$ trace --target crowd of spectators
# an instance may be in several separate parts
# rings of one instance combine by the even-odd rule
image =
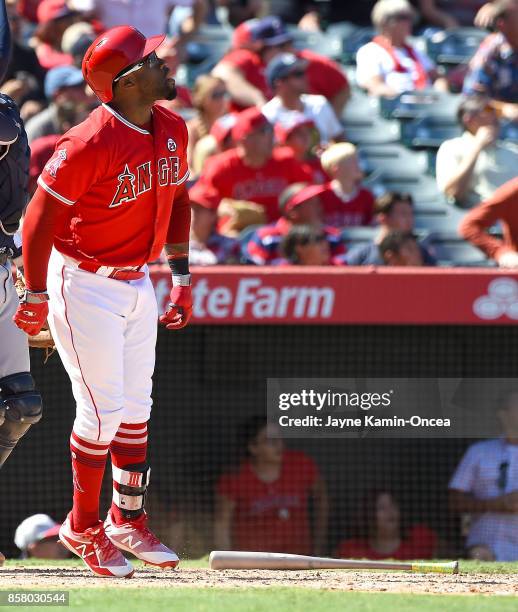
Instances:
[[[179,85],[177,100],[162,103],[186,116],[189,135],[190,192],[194,217],[191,248],[192,262],[201,265],[233,263],[276,265],[314,261],[332,265],[441,265],[423,236],[414,235],[412,194],[372,192],[361,149],[348,141],[348,102],[356,91],[381,100],[413,92],[452,89],[452,77],[433,61],[413,36],[418,31],[453,31],[461,25],[490,29],[468,66],[460,66],[464,85],[457,116],[462,135],[444,140],[437,153],[436,170],[437,192],[453,210],[472,209],[459,232],[499,265],[515,268],[518,258],[513,236],[518,231],[512,213],[492,202],[503,187],[506,201],[513,195],[518,143],[502,138],[502,124],[518,119],[518,0],[499,0],[456,3],[445,0],[366,0],[349,7],[340,2],[295,2],[288,0],[155,0],[144,10],[142,0],[8,0],[8,12],[14,39],[11,65],[1,88],[19,103],[32,150],[31,181],[33,188],[60,135],[85,118],[98,102],[84,82],[80,67],[85,50],[98,33],[116,24],[129,23],[148,35],[166,31],[168,38],[160,53],[173,73],[191,61],[193,41],[203,40],[204,27],[230,32],[228,48],[188,87]],[[322,34],[329,25],[344,21],[371,29],[371,36],[357,49],[354,72],[316,50],[297,44],[293,29]],[[346,229],[358,227],[379,228],[364,244],[348,249]],[[287,188],[305,183],[303,193],[286,199]],[[496,221],[505,229],[501,238],[492,226]],[[457,218],[450,231],[457,232]]]

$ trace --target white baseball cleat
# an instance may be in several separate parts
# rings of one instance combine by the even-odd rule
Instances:
[[[115,524],[110,510],[104,524],[105,531],[107,536],[114,545],[123,551],[129,552],[147,564],[157,566],[163,568],[174,568],[179,564],[179,559],[175,552],[166,547],[147,527],[147,516],[145,512],[138,518],[119,525]]]
[[[131,564],[112,543],[106,536],[102,522],[82,532],[74,532],[71,527],[69,515],[61,527],[59,533],[59,538],[63,545],[73,553],[82,559],[87,566],[94,574],[104,577],[118,577],[131,578],[134,572],[134,568]]]

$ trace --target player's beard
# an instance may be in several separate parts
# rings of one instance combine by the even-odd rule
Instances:
[[[174,81],[166,80],[165,88],[166,92],[164,99],[170,101],[174,100],[177,96],[177,91],[176,84]]]

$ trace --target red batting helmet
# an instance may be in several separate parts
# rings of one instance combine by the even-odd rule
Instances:
[[[107,103],[113,99],[113,80],[119,74],[132,65],[137,63],[156,49],[163,41],[166,36],[160,35],[147,38],[138,30],[130,26],[118,26],[108,30],[99,36],[90,46],[86,52],[82,64],[82,69],[85,80],[101,101]]]

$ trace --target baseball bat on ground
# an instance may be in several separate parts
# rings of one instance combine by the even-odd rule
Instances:
[[[421,573],[458,573],[458,561],[448,562],[402,562],[340,559],[280,553],[233,551],[212,551],[209,558],[209,567],[214,570],[235,569],[303,570],[312,569],[403,570]]]

